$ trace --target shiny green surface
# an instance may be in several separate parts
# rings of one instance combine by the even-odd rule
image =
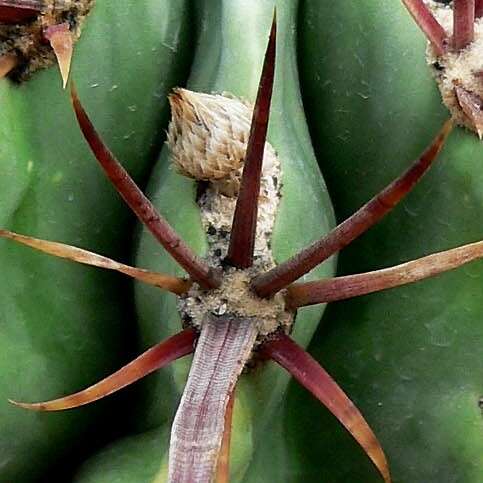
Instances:
[[[276,149],[282,162],[283,178],[282,198],[273,238],[273,247],[276,260],[282,261],[328,230],[333,223],[332,208],[312,151],[299,94],[295,46],[297,1],[277,1],[278,28],[276,76],[269,134],[269,139]],[[254,101],[272,18],[274,2],[257,0],[217,1],[202,0],[195,2],[199,36],[188,87],[194,90],[209,92],[227,92]],[[268,364],[247,375],[243,375],[238,385],[232,445],[232,481],[256,482],[259,476],[249,468],[260,452],[268,453],[266,445],[275,422],[277,407],[283,399],[289,379],[280,368]],[[168,153],[165,149],[149,183],[148,191],[158,207],[189,244],[201,255],[206,251],[206,241],[201,226],[198,208],[194,200],[195,186],[192,181],[180,176],[169,166]],[[140,429],[161,424],[163,428],[169,428],[189,370],[189,358],[148,377],[140,419]],[[137,286],[136,297],[141,332],[147,347],[180,330],[181,325],[173,296],[164,296],[151,287]],[[111,448],[109,452],[84,467],[77,482],[123,481],[125,468],[109,473],[109,479],[104,479],[103,467],[113,467],[112,457],[123,457],[130,448],[130,442],[126,440]],[[149,234],[141,232],[136,264],[171,273],[181,273]],[[303,346],[308,344],[323,312],[323,306],[299,311],[294,336]],[[148,457],[138,445],[138,462],[132,465],[132,483],[139,483],[151,480],[138,477],[138,466],[147,463]],[[332,275],[334,268],[334,259],[313,272],[307,279]],[[146,452],[151,452],[155,444],[168,446],[167,440],[146,442]],[[159,467],[165,466],[158,474],[159,481],[164,481],[166,454],[159,462]]]
[[[380,439],[388,457],[395,483],[480,483],[483,473],[483,417],[478,402],[483,394],[483,367],[481,363],[483,263],[477,262],[455,271],[417,284],[332,305],[327,312],[310,349],[358,405]],[[340,221],[345,218],[410,164],[437,131],[447,115],[424,62],[425,40],[400,2],[370,1],[328,3],[308,0],[302,12],[300,28],[301,74],[306,110],[317,153]],[[339,273],[355,273],[389,266],[437,251],[482,239],[483,147],[473,135],[457,128],[433,169],[394,212],[340,255]],[[286,425],[286,438],[298,464],[296,481],[375,482],[380,480],[361,450],[330,416],[300,390],[292,390],[286,416],[303,407]]]
[[[83,388],[119,366],[126,358],[126,342],[133,329],[126,294],[130,289],[126,280],[99,270],[83,267],[40,254],[6,241],[0,241],[0,265],[2,269],[0,296],[0,481],[21,483],[36,480],[77,445],[82,446],[82,439],[95,422],[99,431],[105,418],[107,405],[56,414],[31,413],[11,406],[6,400],[38,401],[60,396]],[[54,67],[37,74],[27,83],[17,86],[4,79],[0,85],[0,226],[31,235],[73,244],[126,260],[131,240],[130,230],[132,218],[117,195],[104,179],[76,124],[67,92],[62,91],[58,69]],[[161,141],[168,113],[166,93],[182,80],[186,56],[186,7],[183,1],[148,1],[139,6],[139,2],[125,0],[114,3],[98,0],[76,48],[72,72],[82,99],[95,124],[109,145],[138,181],[145,179]]]

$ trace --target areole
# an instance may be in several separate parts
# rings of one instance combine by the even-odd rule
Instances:
[[[74,44],[81,34],[82,26],[84,21],[94,4],[95,0],[0,0],[0,76],[8,75],[13,79],[19,81],[25,81],[36,71],[50,66],[57,60],[61,71],[65,88],[69,73]]]

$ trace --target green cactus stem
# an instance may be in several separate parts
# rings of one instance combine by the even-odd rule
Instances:
[[[289,336],[295,317],[294,308],[325,301],[317,298],[321,284],[333,283],[342,294],[359,295],[353,288],[355,277],[316,282],[308,287],[291,284],[364,233],[396,206],[414,187],[431,166],[451,131],[453,122],[447,121],[423,155],[404,173],[329,234],[274,268],[268,268],[254,257],[257,228],[263,221],[258,215],[263,173],[263,164],[275,67],[276,23],[274,19],[271,29],[250,129],[239,193],[234,208],[227,259],[222,258],[223,250],[204,259],[198,256],[157,211],[114,157],[95,130],[74,89],[72,95],[74,110],[82,132],[92,151],[109,179],[139,219],[191,279],[177,302],[184,319],[184,330],[146,352],[111,376],[82,391],[56,400],[32,404],[15,402],[20,407],[45,411],[66,409],[89,403],[111,394],[168,363],[194,351],[194,357],[187,383],[172,427],[169,455],[168,481],[210,483],[218,470],[226,480],[226,463],[220,471],[220,457],[225,459],[229,449],[230,419],[227,414],[236,384],[245,368],[257,371],[255,353],[278,363],[319,399],[349,432],[366,453],[386,483],[391,481],[388,463],[378,439],[357,408],[324,369]],[[365,287],[371,284],[378,290],[423,279],[445,270],[456,268],[482,255],[481,242],[397,267],[389,273],[381,271],[362,276]],[[229,109],[236,109],[235,122],[245,117],[247,105],[233,98],[191,92],[192,103],[199,95],[202,107],[223,103],[225,119],[230,117]],[[194,151],[206,145],[194,135],[186,140],[185,149]],[[190,112],[201,131],[210,131],[198,117],[202,115],[194,109]],[[177,91],[175,104],[183,101],[187,94]],[[231,138],[228,133],[224,148],[229,154]],[[170,139],[175,140],[182,130],[175,130]],[[223,198],[221,209],[231,204]],[[305,288],[307,299],[302,301]],[[270,196],[268,190],[263,195]]]
[[[209,482],[215,473],[222,444],[226,409],[235,385],[260,335],[260,320],[238,314],[217,317],[207,315],[202,324],[189,379],[172,429],[169,466],[169,481],[190,481]],[[72,90],[73,105],[81,128],[93,152],[111,180],[140,219],[150,228],[165,247],[182,265],[187,260],[193,260],[189,252],[175,252],[182,244],[178,239],[173,243],[166,243],[163,237],[172,230],[166,222],[155,213],[150,202],[140,192],[97,135],[74,90]],[[161,344],[99,383],[75,394],[49,402],[31,404],[14,402],[24,408],[46,411],[67,409],[99,399],[131,383],[162,365],[156,356],[154,365],[150,355],[160,350],[164,353],[164,345]],[[265,59],[265,67],[252,123],[252,129],[247,152],[252,154],[254,160],[263,158],[270,102],[265,96],[272,91],[275,56],[275,25],[274,21]],[[377,439],[361,415],[347,398],[339,398],[337,407],[330,404],[330,399],[320,399],[350,431],[372,459],[386,481],[390,481],[388,466]],[[175,343],[175,356],[184,355],[192,350],[192,330],[185,337],[183,333],[173,338],[188,338],[188,342],[180,348]],[[260,339],[269,353],[272,347],[275,361],[283,350],[276,350],[274,345],[280,340],[278,334],[276,339],[264,336]],[[248,182],[252,169],[244,170],[241,186]],[[255,186],[260,186],[261,170],[257,169],[254,181]],[[306,358],[301,358],[298,368],[301,373],[305,371]],[[210,407],[194,404],[200,397]],[[192,276],[199,275],[186,264],[187,272]],[[168,362],[174,359],[171,351],[162,361]],[[312,388],[317,384],[317,378],[313,372]],[[272,333],[277,335],[280,329],[276,325]],[[353,430],[354,427],[364,428],[363,432]],[[246,204],[247,210],[254,210],[253,206]],[[239,223],[235,214],[233,226]],[[291,342],[291,352],[296,346],[295,342]],[[250,245],[242,244],[243,251]],[[248,257],[252,259],[253,247]],[[244,290],[249,291],[248,282]],[[304,353],[303,349],[298,348],[299,353]],[[252,204],[258,204],[258,197]]]

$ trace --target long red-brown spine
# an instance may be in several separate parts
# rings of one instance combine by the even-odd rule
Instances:
[[[293,257],[270,270],[254,278],[251,285],[253,290],[261,297],[269,297],[286,287],[352,242],[356,238],[378,222],[402,200],[418,182],[435,160],[452,128],[452,121],[448,120],[430,145],[418,160],[405,172],[351,216],[339,225],[327,235],[300,252]]]
[[[44,2],[40,0],[0,0],[0,23],[9,24],[14,24],[26,22],[40,14],[44,5]]]
[[[357,408],[327,372],[305,351],[300,347],[288,336],[280,333],[275,339],[264,344],[261,352],[265,356],[275,361],[283,367],[303,386],[324,404],[327,408],[342,424],[360,445],[380,472],[386,483],[390,483],[391,479],[386,458],[377,438]]]
[[[474,39],[475,6],[475,0],[453,0],[453,11],[454,17],[453,26],[453,33],[452,46],[454,50],[459,51],[467,47]]]
[[[475,17],[478,18],[482,17],[483,15],[483,0],[475,0]]]
[[[350,275],[311,282],[294,284],[287,289],[287,303],[292,309],[315,304],[333,302],[392,288],[412,283],[444,273],[476,260],[483,258],[483,243],[482,241],[437,253],[393,267],[365,273]]]
[[[420,28],[432,45],[437,55],[442,55],[447,51],[448,43],[449,43],[447,34],[443,28],[435,18],[429,9],[423,1],[424,0],[402,0],[404,4]]]
[[[93,402],[103,398],[123,388],[178,359],[193,352],[196,335],[195,331],[191,329],[186,329],[149,349],[134,360],[114,373],[95,384],[79,392],[54,400],[37,403],[26,403],[9,400],[12,404],[29,410],[46,411],[58,411],[76,408]]]
[[[276,41],[276,16],[274,16],[268,44],[265,55],[257,97],[254,109],[239,193],[235,210],[230,238],[227,261],[237,268],[247,268],[252,267],[255,242],[259,198],[264,150],[267,132],[275,69]]]
[[[157,211],[149,199],[145,196],[126,171],[106,146],[96,131],[86,112],[82,106],[74,87],[72,85],[71,96],[74,110],[81,129],[87,142],[109,179],[132,210],[166,250],[191,277],[195,281],[205,288],[217,288],[220,284],[220,274],[211,268],[192,251],[167,222]]]
[[[149,285],[153,285],[178,295],[182,295],[188,291],[193,284],[188,280],[127,265],[98,254],[73,246],[41,239],[30,237],[7,230],[0,229],[0,237],[11,240],[52,256],[91,266],[112,270],[122,273]]]
[[[224,430],[219,458],[218,461],[216,477],[216,483],[230,483],[230,465],[231,443],[231,438],[233,417],[235,398],[235,388],[230,396],[226,410],[224,424]]]
[[[230,396],[246,362],[249,358],[258,333],[256,320],[249,318],[242,318],[231,315],[218,316],[209,315],[204,319],[187,382],[172,426],[169,456],[169,483],[211,483],[216,473],[218,458],[224,432],[225,413]]]

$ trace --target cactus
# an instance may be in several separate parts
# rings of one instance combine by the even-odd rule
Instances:
[[[133,352],[128,299],[129,287],[122,279],[43,257],[3,240],[0,244],[0,258],[3,269],[0,310],[0,481],[38,481],[48,470],[58,472],[57,464],[70,468],[93,448],[89,435],[96,430],[107,439],[112,432],[105,422],[111,410],[107,405],[47,417],[23,412],[11,406],[6,399],[50,398],[65,391],[72,391],[111,371],[128,360],[127,352]],[[129,258],[130,232],[133,220],[109,185],[100,176],[76,124],[68,95],[62,89],[59,71],[55,66],[35,72],[27,81],[9,78],[0,80],[0,227],[19,231],[25,234],[77,244],[116,258]],[[98,0],[84,23],[81,37],[75,45],[74,61],[76,79],[100,130],[119,155],[137,181],[145,181],[162,140],[159,135],[170,114],[166,94],[185,79],[189,59],[186,3],[178,1],[163,1],[163,11],[158,11],[160,1],[145,2],[141,9],[136,1],[110,2]],[[133,41],[125,44],[126,35]],[[136,26],[142,22],[143,32]]]
[[[476,482],[481,479],[482,450],[480,397],[482,393],[479,348],[483,335],[480,322],[481,304],[479,298],[481,263],[420,284],[335,304],[324,317],[323,326],[310,349],[351,395],[373,426],[388,456],[395,482],[455,481]],[[355,6],[353,2],[342,1],[330,6],[309,0],[302,12],[302,81],[306,110],[317,156],[322,164],[337,216],[342,220],[404,166],[408,158],[417,154],[426,142],[426,138],[448,115],[434,79],[436,66],[427,66],[426,39],[401,2],[364,1]],[[435,167],[399,209],[341,254],[339,261],[339,275],[369,271],[402,263],[420,256],[481,239],[481,167],[483,152],[478,137],[467,129],[457,128],[448,140]],[[301,418],[291,418],[287,438],[291,442],[290,451],[301,455],[297,468],[308,480],[315,472],[331,481],[380,481],[347,437],[311,403]],[[289,398],[287,414],[300,405],[304,395],[294,389]],[[321,460],[334,463],[325,465],[325,472],[319,470]],[[323,62],[318,44],[326,46]],[[345,458],[345,467],[337,465],[338,458]],[[317,437],[320,445],[312,444]]]
[[[139,236],[138,263],[146,268],[137,268],[84,249],[1,229],[0,236],[54,256],[88,265],[115,270],[146,284],[136,288],[140,330],[151,347],[125,366],[86,389],[49,401],[37,403],[10,401],[18,407],[38,411],[62,411],[92,403],[194,352],[192,362],[178,361],[170,372],[153,379],[143,411],[136,410],[137,428],[145,433],[115,445],[80,475],[78,481],[143,481],[198,482],[250,480],[250,462],[257,459],[269,424],[275,420],[288,379],[267,361],[271,360],[283,367],[333,414],[361,448],[385,482],[391,482],[389,467],[378,439],[355,405],[323,368],[302,348],[310,342],[325,303],[371,293],[429,278],[483,257],[483,242],[476,242],[436,253],[395,266],[359,274],[332,277],[333,256],[381,220],[400,203],[432,166],[452,129],[452,121],[445,122],[434,139],[409,168],[344,221],[329,231],[332,215],[323,181],[316,169],[300,106],[294,51],[296,2],[277,1],[278,17],[274,17],[262,66],[256,101],[252,104],[254,85],[238,74],[263,53],[272,3],[253,2],[247,16],[246,42],[229,42],[217,44],[220,24],[233,22],[240,8],[247,9],[246,3],[219,0],[214,11],[212,2],[199,0],[196,12],[202,26],[188,87],[196,90],[176,89],[170,97],[173,117],[168,132],[168,146],[178,172],[169,167],[166,148],[149,184],[150,201],[119,162],[95,128],[73,85],[70,90],[74,112],[83,136],[107,177],[144,226]],[[239,56],[238,65],[206,64],[208,43],[224,59],[224,49]],[[465,118],[478,131],[475,113],[468,108],[467,88],[458,98]],[[166,429],[166,417],[174,411],[179,393],[183,393],[170,430]],[[267,138],[273,88],[275,96],[271,129]],[[459,46],[469,37],[467,26],[458,37]],[[169,389],[161,406],[157,406],[163,386]],[[242,51],[252,41],[252,58]],[[246,72],[250,81],[257,77],[251,66]],[[289,119],[298,121],[289,130],[284,124]],[[171,334],[162,342],[162,334]]]

